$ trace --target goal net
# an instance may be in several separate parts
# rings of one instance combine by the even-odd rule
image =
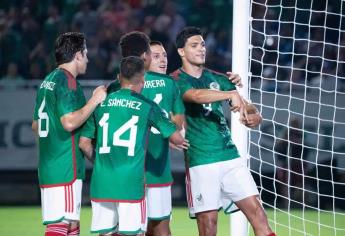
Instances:
[[[262,113],[263,121],[259,128],[251,131],[249,135],[249,146],[250,164],[253,175],[257,181],[264,206],[268,210],[270,224],[277,235],[345,235],[345,38],[345,0],[252,0],[250,12],[249,79],[249,97]]]

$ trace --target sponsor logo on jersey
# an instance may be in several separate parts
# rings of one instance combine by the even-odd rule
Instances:
[[[210,89],[213,90],[219,90],[220,89],[220,85],[216,82],[212,82],[211,84],[210,82]]]
[[[47,81],[43,81],[40,87],[40,89],[44,88],[45,89],[49,89],[47,90],[53,91],[55,87],[55,83],[53,82]]]

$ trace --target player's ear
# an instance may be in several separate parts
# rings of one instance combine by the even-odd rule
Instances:
[[[82,60],[82,58],[83,56],[81,51],[80,51],[76,52],[76,53],[74,57],[74,59],[78,60],[76,61]]]
[[[179,48],[177,50],[179,55],[181,56],[179,57],[184,57],[184,49],[183,48]]]

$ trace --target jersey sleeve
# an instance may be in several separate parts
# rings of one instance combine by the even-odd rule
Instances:
[[[38,114],[39,105],[38,102],[38,96],[39,96],[37,91],[36,99],[35,100],[35,104],[33,116],[33,120],[38,120],[39,119]]]
[[[77,90],[73,89],[70,89],[67,84],[67,79],[62,79],[61,77],[62,82],[59,85],[56,90],[56,100],[57,110],[59,117],[60,117],[68,113],[73,112],[80,109],[79,100],[78,102],[79,96],[78,98]]]
[[[216,79],[220,86],[220,90],[225,91],[227,91],[236,90],[236,86],[225,76],[217,76]]]
[[[96,136],[96,127],[95,122],[94,115],[93,112],[83,126],[81,132],[81,137],[86,137],[92,139],[94,139]]]
[[[183,100],[179,89],[176,84],[175,82],[173,86],[174,92],[174,98],[172,110],[173,114],[184,114],[185,110],[184,103],[183,105]]]
[[[150,125],[158,129],[163,137],[166,138],[167,138],[170,136],[177,130],[175,125],[167,118],[166,117],[161,109],[157,104],[153,103],[152,102],[152,107],[149,115],[149,119]]]

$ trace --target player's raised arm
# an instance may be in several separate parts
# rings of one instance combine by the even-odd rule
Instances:
[[[99,104],[106,98],[106,90],[105,86],[98,86],[93,92],[93,94],[85,106],[78,110],[67,114],[62,116],[60,120],[65,130],[70,132],[76,129],[82,125],[88,118],[97,106]]]

